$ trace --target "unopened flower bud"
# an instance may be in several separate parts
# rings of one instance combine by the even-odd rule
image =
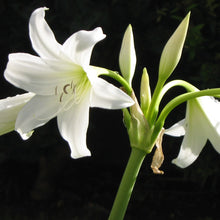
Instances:
[[[165,46],[162,53],[159,66],[159,78],[164,81],[171,75],[178,63],[180,59],[187,32],[189,23],[190,13],[190,11],[180,24],[168,41]]]
[[[146,67],[145,69],[144,67],[141,81],[140,94],[140,98],[141,108],[146,118],[147,113],[151,100],[151,91],[149,81],[149,77],[147,71]]]
[[[121,72],[126,81],[131,85],[131,84],[135,70],[136,62],[136,54],[134,44],[134,40],[133,36],[132,27],[133,26],[129,25],[126,30],[124,35],[123,39],[119,56],[119,64]]]

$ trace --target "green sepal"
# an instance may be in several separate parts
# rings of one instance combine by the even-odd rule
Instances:
[[[128,109],[123,109],[124,121],[125,126],[126,126],[129,137],[131,147],[133,148],[137,148],[148,153],[150,153],[152,149],[152,145],[150,143],[150,131],[148,123],[143,113],[135,96],[134,91],[131,95],[131,96],[135,102],[135,104],[134,105],[130,107],[130,113],[129,113]]]
[[[128,25],[123,38],[121,47],[119,55],[119,64],[121,72],[126,81],[128,82],[130,86],[134,75],[136,64],[136,54],[134,44],[134,39],[131,25]]]

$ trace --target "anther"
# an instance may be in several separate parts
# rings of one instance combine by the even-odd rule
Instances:
[[[63,88],[64,93],[67,94],[68,94],[67,89],[69,86],[70,88],[70,84],[66,84]]]
[[[57,89],[58,91],[58,87],[56,85],[55,90],[55,95],[59,94],[58,93]]]
[[[62,102],[63,93],[61,93],[60,98],[60,100],[58,101]]]

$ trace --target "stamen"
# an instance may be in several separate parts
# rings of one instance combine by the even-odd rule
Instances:
[[[58,90],[57,92],[58,88],[56,85],[55,90],[55,96],[58,95]]]
[[[73,87],[73,81],[71,81],[71,90]],[[75,86],[74,85],[74,87],[75,87]]]
[[[68,94],[67,89],[70,85],[71,84],[66,84],[63,88],[64,93],[67,94]]]
[[[81,81],[75,84],[73,80],[68,83],[63,85],[61,88],[58,86],[55,87],[55,96],[58,96],[60,104],[61,102],[63,107],[64,110],[68,110],[72,105],[73,104],[78,104],[83,96],[84,96],[84,94],[87,90],[89,84],[87,83],[88,81],[88,79],[84,77]]]
[[[62,92],[60,96],[60,97],[59,101],[62,102],[63,92]]]

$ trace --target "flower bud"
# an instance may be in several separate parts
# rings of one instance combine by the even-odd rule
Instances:
[[[146,118],[147,113],[151,100],[151,91],[149,83],[149,77],[147,71],[146,67],[145,69],[144,67],[142,76],[141,81],[140,94],[140,98],[141,108]]]
[[[165,81],[171,74],[174,70],[178,63],[180,59],[187,32],[188,26],[189,25],[190,11],[180,24],[176,30],[170,38],[166,44],[162,52],[162,53],[159,66],[159,78],[163,81]]]
[[[120,52],[119,57],[119,64],[121,72],[126,81],[131,85],[131,82],[135,71],[136,61],[136,54],[134,44],[134,40],[133,36],[132,27],[133,26],[129,25],[126,30],[123,38]]]

